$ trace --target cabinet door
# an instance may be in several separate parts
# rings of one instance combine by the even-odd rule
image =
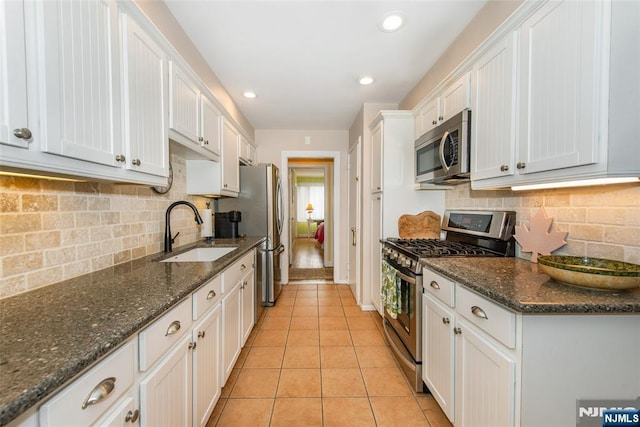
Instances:
[[[423,361],[423,380],[449,420],[454,422],[454,372],[455,342],[453,328],[455,321],[454,312],[439,302],[429,294],[423,294]]]
[[[222,192],[238,195],[239,189],[239,133],[231,123],[223,119],[223,127],[222,132],[223,142],[222,165]]]
[[[203,95],[201,97],[201,115],[202,119],[201,142],[202,147],[218,156],[221,154],[220,126],[221,114],[210,99]]]
[[[420,109],[416,118],[415,127],[415,138],[417,139],[425,133],[434,128],[438,124],[439,110],[439,99],[437,98],[427,104],[421,109]]]
[[[256,299],[254,270],[252,268],[242,280],[241,289],[242,287],[242,341],[243,346],[247,339],[252,330],[255,323],[255,309]]]
[[[95,426],[106,427],[130,427],[138,424],[140,419],[139,415],[139,411],[136,406],[136,402],[134,396],[127,396],[110,412],[102,419],[95,423]]]
[[[166,79],[167,62],[165,53],[151,37],[131,18],[122,13],[123,50],[123,75],[125,120],[126,164],[129,169],[160,176],[168,176],[168,141],[166,119],[167,90]]]
[[[371,136],[371,143],[370,147],[371,153],[370,159],[371,181],[371,192],[378,192],[382,191],[382,164],[383,142],[383,136],[384,124],[381,120],[372,131]]]
[[[90,2],[40,1],[37,6],[38,31],[37,40],[40,45],[39,54],[40,116],[47,119],[41,121],[41,150],[48,152],[93,162],[116,166],[123,165],[123,137],[121,120],[120,61],[117,6],[111,0],[99,0]]]
[[[578,2],[567,0],[549,2],[526,21],[521,28],[522,38],[520,58],[520,138],[517,165],[520,173],[529,173],[589,164],[596,162],[601,103],[602,63],[605,51],[602,40],[602,13],[608,2]]]
[[[189,333],[171,352],[158,362],[157,367],[140,383],[140,421],[142,426],[154,427],[159,426],[192,426],[192,350],[190,349],[191,337]]]
[[[371,294],[372,302],[382,316],[384,310],[381,304],[381,285],[382,263],[381,252],[382,246],[379,241],[382,236],[382,199],[383,195],[381,193],[371,194],[370,228],[371,244],[370,251],[371,279]]]
[[[227,380],[233,368],[241,349],[241,306],[242,302],[240,285],[238,283],[223,299],[222,305],[223,315],[223,367],[224,371],[223,380],[223,384]]]
[[[440,112],[438,118],[438,123],[445,121],[465,109],[470,107],[470,73],[467,73],[445,89],[440,98]]]
[[[484,179],[514,174],[515,169],[516,121],[516,61],[515,50],[517,39],[517,33],[513,33],[488,51],[478,60],[473,69],[475,87],[474,105],[472,116],[473,136],[472,179]]]
[[[193,328],[193,342],[197,343],[193,356],[193,391],[194,413],[194,426],[205,426],[220,396],[222,386],[220,370],[221,366],[220,337],[222,320],[221,315],[223,309],[218,304],[214,309],[210,310],[200,323]]]
[[[464,320],[457,320],[458,331],[455,349],[456,353],[455,396],[455,426],[491,426],[495,427],[510,426],[514,425],[515,393],[515,362],[512,357],[503,352],[485,336]]]
[[[29,128],[27,113],[27,95],[24,16],[23,3],[18,1],[2,1],[0,7],[0,143],[27,148],[29,138],[19,138],[15,136],[14,129]]]
[[[180,134],[181,136],[194,143],[200,145],[199,139],[200,125],[200,91],[190,75],[178,64],[174,61],[169,61],[170,84],[169,93],[170,100],[169,123],[170,128]]]

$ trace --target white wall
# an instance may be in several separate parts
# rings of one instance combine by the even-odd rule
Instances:
[[[348,249],[348,210],[347,191],[348,179],[347,166],[349,138],[349,130],[255,130],[255,138],[257,149],[257,162],[262,163],[272,163],[279,167],[282,174],[286,174],[285,165],[282,164],[282,152],[309,152],[310,157],[323,157],[318,153],[337,153],[338,161],[334,163],[336,178],[335,186],[339,193],[339,200],[335,201],[338,213],[336,218],[337,236],[335,243],[335,252],[340,256],[334,256],[334,278],[337,283],[347,283],[346,264],[345,260]],[[289,240],[288,219],[287,225],[281,240],[285,242]],[[283,260],[287,260],[290,254],[288,246],[283,254]],[[283,271],[283,281],[288,281],[288,271]],[[310,144],[306,144],[307,137]],[[340,177],[337,179],[338,171]]]

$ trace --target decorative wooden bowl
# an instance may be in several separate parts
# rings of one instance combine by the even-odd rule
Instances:
[[[607,259],[571,256],[550,256],[538,256],[538,263],[541,271],[557,281],[586,288],[604,290],[622,290],[640,287],[640,265]]]

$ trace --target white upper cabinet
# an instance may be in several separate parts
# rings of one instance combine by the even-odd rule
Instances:
[[[202,157],[218,161],[221,153],[220,128],[221,112],[201,89],[199,82],[183,65],[174,60],[170,60],[170,102],[169,125],[172,138],[186,147],[199,153]]]
[[[169,63],[170,73],[170,128],[181,135],[185,138],[197,144],[200,133],[200,90],[194,79],[190,76],[186,70],[172,59]]]
[[[165,53],[155,41],[130,17],[122,12],[121,19],[122,24],[123,54],[124,117],[126,157],[126,168],[164,177],[168,176],[168,144],[166,107],[167,103],[167,61]]]
[[[640,108],[640,91],[637,78],[631,71],[640,67],[640,56],[628,54],[638,49],[640,37],[636,19],[640,14],[640,2],[578,2],[565,0],[536,3],[525,3],[513,22],[508,21],[499,32],[502,36],[487,42],[474,64],[474,99],[472,144],[473,148],[471,181],[474,189],[504,188],[524,184],[541,184],[609,177],[632,177],[640,175],[640,149],[638,145]]]
[[[246,165],[252,165],[256,163],[256,149],[254,145],[245,137],[241,133],[240,138],[240,162]]]
[[[438,118],[438,123],[443,122],[465,109],[470,107],[470,73],[465,73],[465,74],[446,88],[440,97],[440,110]]]
[[[17,1],[2,1],[0,5],[0,144],[7,144],[22,147],[27,147],[31,138],[24,129],[29,129],[27,110],[27,91],[24,24],[24,12],[22,3]]]
[[[418,108],[415,114],[415,127],[414,138],[417,139],[425,133],[442,123],[463,110],[470,107],[470,73],[466,73],[437,92],[437,96],[431,97],[425,104]]]
[[[472,176],[476,179],[482,179],[514,174],[515,167],[516,95],[516,52],[517,33],[513,33],[503,39],[481,56],[473,68],[474,98],[472,117]]]
[[[602,10],[604,5],[600,2],[578,2],[566,0],[559,2],[549,2],[523,23],[521,28],[522,38],[520,54],[520,141],[516,166],[521,173],[530,173],[589,164],[597,161],[597,149],[600,126],[599,118],[602,99],[602,70],[600,66],[603,54]]]
[[[120,85],[120,68],[117,5],[112,1],[79,2],[39,1],[37,7],[39,58],[40,116],[47,119],[40,122],[40,142],[42,151],[98,163],[115,166],[124,162],[122,139]]]
[[[204,95],[201,95],[201,131],[199,141],[204,149],[211,152],[216,156],[220,156],[221,152],[220,121],[222,116],[219,110],[215,106],[211,100]]]
[[[236,197],[240,189],[239,176],[239,132],[229,121],[222,119],[222,146],[223,150],[222,155],[222,168],[221,178],[222,182],[220,194]]]

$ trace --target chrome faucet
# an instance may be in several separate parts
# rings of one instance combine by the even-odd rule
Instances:
[[[197,224],[202,224],[203,221],[196,207],[192,203],[185,201],[177,201],[168,206],[166,211],[165,220],[164,248],[164,252],[172,252],[172,245],[179,234],[179,231],[175,236],[171,236],[170,218],[170,214],[173,208],[179,205],[185,205],[191,208],[195,214],[195,220]]]

